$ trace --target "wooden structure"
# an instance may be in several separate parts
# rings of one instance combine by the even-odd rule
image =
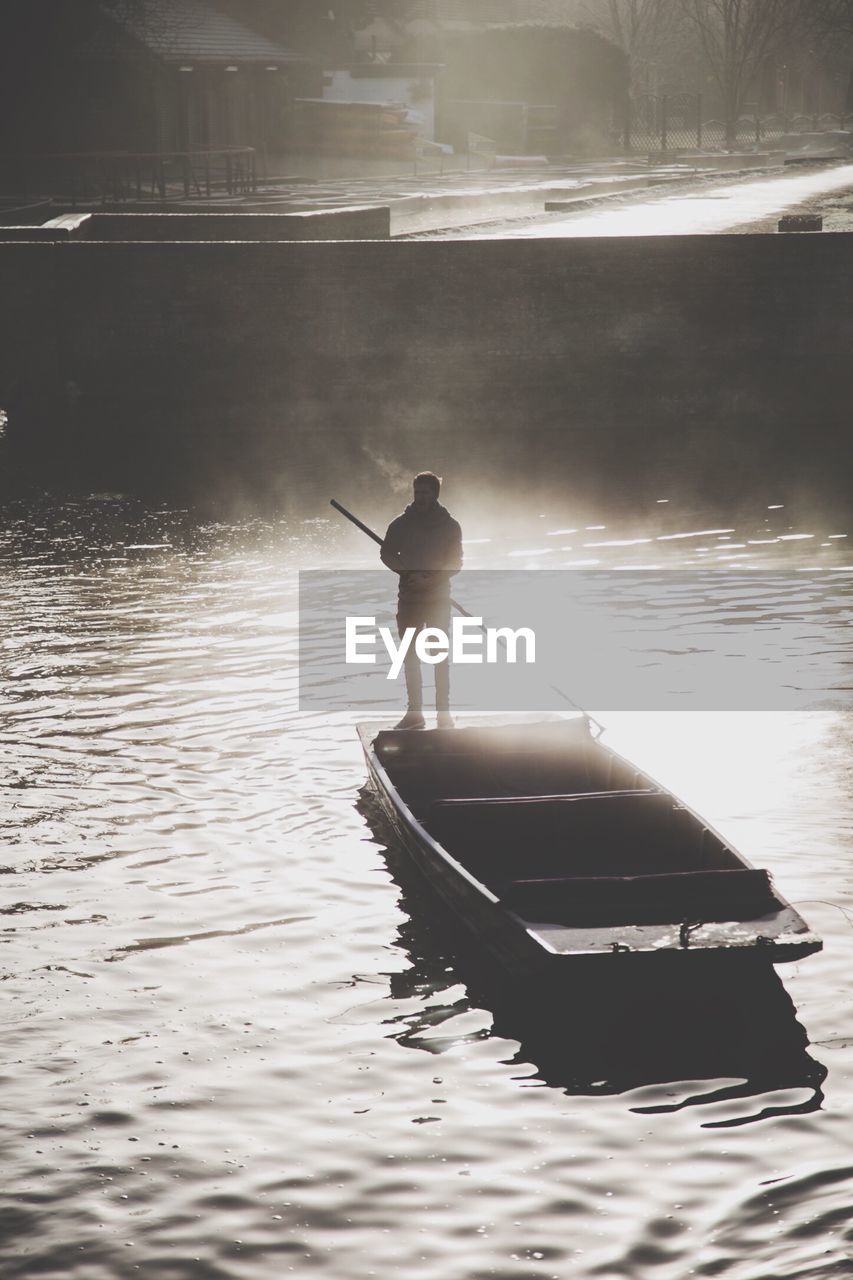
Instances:
[[[100,66],[109,78],[119,69],[136,71],[137,106],[143,95],[142,79],[147,80],[149,110],[141,124],[149,142],[141,148],[156,151],[212,150],[250,146],[275,149],[289,100],[307,90],[319,74],[305,58],[253,31],[203,0],[171,0],[167,7],[154,0],[120,0],[81,56],[93,71]]]
[[[221,156],[221,182],[229,191],[251,182],[254,162],[244,158],[251,148],[262,164],[267,151],[279,152],[290,105],[295,97],[318,92],[322,84],[322,71],[302,55],[255,32],[205,0],[117,0],[112,6],[94,6],[91,20],[66,43],[46,37],[44,50],[22,49],[30,72],[15,85],[15,125],[4,129],[0,156],[42,158],[47,187],[58,157],[96,156],[115,173],[114,156],[128,157],[141,171],[139,178],[131,171],[129,182],[143,188],[149,180],[150,156],[162,159],[152,185],[160,192],[169,181],[162,167],[170,156],[169,167],[190,190],[209,186],[211,165],[194,161],[199,154]],[[27,33],[27,45],[39,38],[35,27]],[[7,165],[6,188],[16,171]]]

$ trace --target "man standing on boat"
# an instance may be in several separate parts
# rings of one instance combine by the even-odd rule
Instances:
[[[462,537],[460,525],[439,502],[441,479],[431,472],[421,472],[413,478],[413,502],[388,527],[380,552],[382,562],[399,575],[397,622],[398,634],[402,637],[407,628],[435,627],[450,634],[450,577],[462,568]],[[396,729],[424,729],[421,665],[412,642],[407,652],[404,664],[408,702],[406,713]],[[435,665],[437,728],[453,728],[449,705],[449,663],[446,658]]]

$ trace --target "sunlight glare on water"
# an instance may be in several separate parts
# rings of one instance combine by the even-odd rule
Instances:
[[[852,721],[843,713],[602,713],[610,740],[732,838],[751,861],[768,867],[825,942],[825,952],[781,971],[802,1028],[782,1010],[780,1037],[793,1045],[790,1072],[741,1073],[739,1030],[698,1075],[681,1076],[677,1027],[659,1047],[659,1074],[632,1078],[630,1061],[610,1062],[563,1006],[552,1009],[540,1044],[469,990],[453,942],[402,879],[371,805],[351,716],[297,710],[297,569],[364,558],[350,531],[324,521],[203,524],[185,514],[107,502],[13,508],[0,538],[0,589],[4,600],[2,770],[2,970],[5,990],[2,1274],[106,1280],[133,1274],[156,1280],[271,1280],[289,1274],[353,1280],[382,1275],[431,1280],[724,1276],[739,1280],[847,1274],[852,1250],[850,1128],[853,1105],[851,809]],[[551,567],[545,536],[575,534],[571,512],[553,512],[544,523],[470,545],[477,567]],[[694,554],[696,537],[659,543],[659,528],[625,532],[609,522],[598,551],[612,568],[648,554],[649,538],[674,568]],[[845,566],[843,529],[816,529],[827,568]],[[756,548],[757,556],[803,556],[797,542]]]

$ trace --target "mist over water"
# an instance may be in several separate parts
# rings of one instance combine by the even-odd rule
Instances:
[[[756,865],[764,865],[826,943],[824,951],[751,988],[659,993],[634,1021],[615,993],[553,991],[533,1010],[504,999],[411,881],[371,802],[351,713],[297,710],[297,569],[377,566],[373,547],[329,509],[318,494],[297,517],[224,520],[112,498],[8,504],[0,542],[0,590],[4,611],[0,796],[4,1030],[3,1275],[109,1280],[130,1274],[162,1278],[403,1275],[414,1280],[468,1280],[473,1277],[784,1277],[846,1274],[853,1245],[849,1135],[853,1109],[851,799],[853,726],[842,713],[607,713],[607,740],[701,812]],[[445,502],[464,524],[467,564],[476,568],[632,567],[822,570],[841,582],[853,565],[841,517],[775,494],[714,519],[667,490],[625,515],[618,502],[534,502],[520,491],[464,488],[448,475]],[[407,499],[408,471],[384,455],[369,502],[334,493],[380,532]]]

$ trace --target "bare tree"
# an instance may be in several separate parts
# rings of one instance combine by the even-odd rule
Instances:
[[[807,19],[809,0],[680,0],[683,9],[696,28],[711,72],[720,90],[723,105],[726,145],[732,147],[736,142],[738,119],[761,66],[774,50],[793,37]]]
[[[582,19],[620,47],[625,53],[628,60],[632,94],[645,90],[657,91],[660,69],[666,67],[673,53],[673,40],[682,15],[679,0],[584,0],[581,10]]]
[[[853,8],[853,0],[813,0],[807,11],[805,33],[826,62],[846,70],[853,84]]]
[[[849,35],[853,32],[853,0],[813,0],[809,11],[811,16],[812,24],[817,30],[830,36],[838,34]]]

